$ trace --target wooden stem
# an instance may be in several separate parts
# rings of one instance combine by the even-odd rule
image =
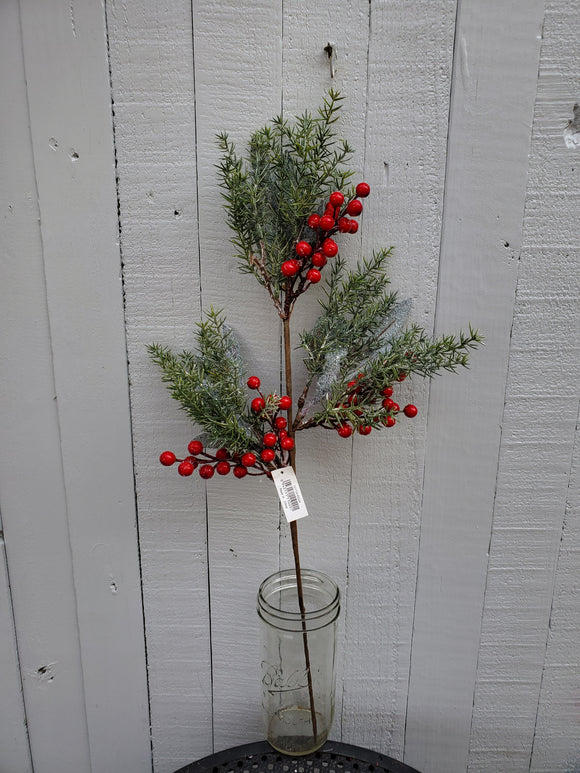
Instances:
[[[317,722],[314,701],[313,689],[305,611],[301,572],[298,537],[297,521],[291,521],[290,528],[297,583],[298,600],[301,617],[303,645],[308,684],[311,717],[314,741],[317,737]],[[290,320],[289,316],[283,319],[284,345],[285,371],[286,393],[292,399],[292,373],[290,327]],[[289,437],[294,437],[292,414],[292,408],[289,409],[288,416]],[[296,464],[295,447],[290,451],[290,462],[295,473],[296,471]]]

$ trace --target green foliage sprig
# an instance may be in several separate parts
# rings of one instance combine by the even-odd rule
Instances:
[[[218,135],[218,145],[222,153],[218,174],[224,197],[228,223],[236,235],[231,239],[237,248],[241,271],[253,273],[261,284],[267,287],[278,311],[282,312],[281,295],[287,283],[280,272],[281,265],[292,252],[304,229],[306,217],[315,210],[320,199],[335,189],[343,189],[353,172],[343,166],[352,152],[347,142],[336,138],[333,127],[337,119],[342,96],[331,90],[315,117],[306,111],[291,124],[280,116],[254,134],[249,139],[247,159],[238,156],[234,145],[225,133]]]
[[[198,349],[196,354],[186,350],[176,355],[166,347],[155,343],[147,346],[151,359],[162,369],[162,380],[167,383],[172,397],[177,400],[191,419],[205,431],[209,446],[217,448],[226,446],[235,452],[242,452],[256,445],[254,416],[248,411],[244,380],[245,370],[240,354],[238,343],[232,331],[225,323],[223,312],[211,309],[204,320],[198,325],[197,336]]]
[[[267,290],[284,327],[286,396],[262,392],[256,375],[244,383],[247,372],[233,332],[226,326],[224,312],[211,310],[197,329],[197,353],[185,351],[178,355],[156,343],[149,347],[150,356],[159,365],[171,393],[194,422],[204,430],[208,444],[220,450],[220,456],[190,456],[179,465],[181,474],[190,474],[202,460],[213,462],[200,467],[201,477],[211,477],[214,469],[225,475],[234,465],[234,474],[242,478],[250,467],[262,475],[294,461],[294,434],[314,426],[337,431],[343,437],[393,426],[401,414],[412,418],[418,411],[412,404],[401,409],[392,396],[397,383],[414,374],[425,377],[467,366],[469,351],[479,345],[483,338],[470,325],[467,333],[433,337],[419,326],[406,324],[412,301],[400,299],[390,288],[386,267],[393,248],[381,249],[348,270],[333,236],[357,231],[358,223],[350,218],[359,216],[370,189],[366,183],[346,189],[353,172],[346,166],[352,149],[334,134],[342,97],[331,90],[316,115],[305,113],[291,122],[279,117],[250,137],[246,156],[241,158],[225,133],[217,137],[222,156],[217,168],[228,221],[242,272],[252,273]],[[296,300],[322,278],[321,271],[329,260],[320,315],[312,329],[301,333],[300,342],[307,374],[293,417],[290,319]],[[259,394],[249,404],[246,386]],[[172,464],[173,453],[165,452],[165,464]]]

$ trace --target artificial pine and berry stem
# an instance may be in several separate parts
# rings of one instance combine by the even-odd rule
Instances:
[[[385,267],[393,249],[381,249],[349,270],[339,254],[339,240],[357,232],[370,186],[365,182],[349,185],[352,173],[346,165],[352,152],[346,142],[336,138],[334,127],[340,109],[341,95],[330,90],[316,116],[306,113],[289,122],[280,116],[250,137],[246,157],[241,159],[225,133],[217,136],[222,155],[218,172],[225,202],[226,219],[234,233],[233,241],[242,272],[253,274],[268,293],[282,322],[285,371],[285,394],[262,390],[259,376],[248,376],[234,332],[227,326],[223,312],[211,309],[197,328],[197,351],[177,354],[158,344],[148,346],[151,357],[160,367],[171,394],[203,432],[203,440],[192,440],[186,457],[178,459],[172,451],[163,451],[159,461],[167,467],[177,463],[180,476],[191,476],[196,469],[204,480],[231,473],[238,478],[266,475],[272,477],[272,470],[290,465],[295,469],[295,433],[316,427],[332,431],[344,438],[392,428],[402,416],[413,419],[419,411],[412,403],[401,408],[393,398],[398,384],[412,375],[426,376],[468,365],[468,352],[483,340],[476,330],[433,338],[417,325],[406,325],[411,303],[390,290]],[[307,376],[293,413],[292,351],[290,321],[297,299],[320,282],[326,276],[325,290],[318,300],[322,311],[313,328],[299,335]],[[300,607],[304,615],[297,528],[295,520],[290,523]],[[313,735],[317,734],[311,682],[309,678]],[[309,674],[308,641],[303,620],[304,651]]]

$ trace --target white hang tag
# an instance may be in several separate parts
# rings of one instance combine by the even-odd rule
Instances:
[[[272,475],[287,521],[290,522],[307,516],[308,514],[295,472],[291,466],[288,466],[283,468],[272,470]]]

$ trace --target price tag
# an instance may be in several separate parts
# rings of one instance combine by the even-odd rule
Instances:
[[[272,471],[272,475],[287,521],[290,522],[309,515],[295,474],[291,466],[283,467]]]

